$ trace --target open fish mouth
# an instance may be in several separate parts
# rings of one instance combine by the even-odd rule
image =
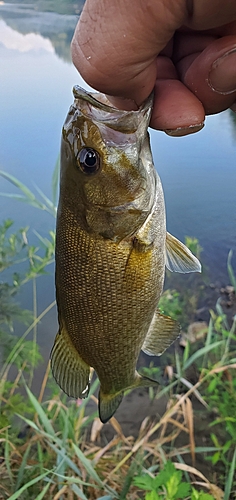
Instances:
[[[98,123],[100,122],[113,129],[127,134],[135,132],[141,122],[144,115],[150,114],[153,102],[153,92],[141,107],[137,110],[128,111],[124,110],[120,110],[112,106],[108,99],[103,94],[94,92],[87,92],[76,84],[73,88],[73,92],[75,100],[75,108],[78,108],[78,101],[80,101],[80,110],[84,116],[96,121]]]

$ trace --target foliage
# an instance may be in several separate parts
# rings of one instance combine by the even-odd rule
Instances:
[[[169,289],[165,291],[164,291],[160,299],[159,304],[158,306],[162,313],[167,314],[165,315],[171,316],[172,319],[178,320],[181,316],[183,307],[183,303],[181,303],[180,293],[175,290],[171,290]]]
[[[191,496],[191,500],[214,500],[214,496],[206,494],[202,491],[199,492],[188,483],[183,481],[183,476],[182,472],[176,469],[172,462],[167,461],[162,469],[156,477],[153,477],[147,474],[135,477],[134,480],[134,484],[140,488],[150,492],[145,494],[145,500],[161,500],[165,497],[165,500],[177,500],[184,499]]]
[[[202,250],[202,248],[199,243],[198,239],[195,237],[186,236],[185,239],[185,244],[198,259],[200,259],[201,254]]]
[[[232,260],[233,253],[231,249],[228,255],[227,267],[229,276],[231,283],[234,288],[235,294],[236,292],[236,280],[232,266],[231,262]]]

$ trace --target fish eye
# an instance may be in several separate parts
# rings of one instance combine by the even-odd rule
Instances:
[[[99,170],[100,166],[100,157],[97,151],[91,148],[82,148],[79,152],[77,157],[80,168],[82,172],[88,175],[96,173]]]

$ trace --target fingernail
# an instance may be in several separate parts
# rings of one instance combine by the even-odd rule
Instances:
[[[204,122],[201,123],[196,125],[194,125],[187,127],[179,127],[175,129],[170,129],[164,130],[165,133],[170,136],[175,137],[179,137],[195,133],[201,130],[204,126]]]
[[[208,83],[212,90],[225,95],[230,94],[236,91],[236,48],[227,52],[213,63],[208,77]]]

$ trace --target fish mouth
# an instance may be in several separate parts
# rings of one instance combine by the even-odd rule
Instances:
[[[88,92],[77,85],[73,87],[73,92],[75,100],[75,104],[76,108],[80,102],[79,108],[83,115],[99,123],[99,122],[116,131],[119,131],[126,134],[134,133],[142,122],[145,116],[145,123],[148,125],[153,104],[153,93],[148,97],[146,101],[142,104],[138,110],[130,110],[132,111],[121,110],[112,106],[108,99],[103,94],[94,92]]]

